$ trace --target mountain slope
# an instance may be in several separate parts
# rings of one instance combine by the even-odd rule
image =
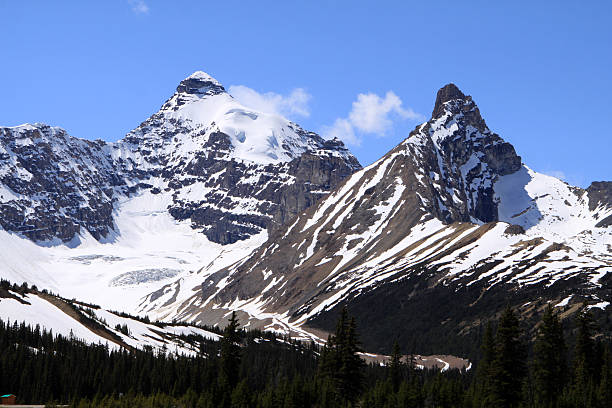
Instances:
[[[75,338],[91,344],[105,344],[111,349],[141,349],[148,347],[158,353],[174,353],[195,356],[199,354],[199,343],[187,341],[189,335],[201,336],[207,340],[218,341],[221,336],[198,327],[183,325],[169,325],[153,324],[103,309],[96,306],[63,299],[53,295],[32,290],[22,294],[10,289],[0,288],[0,319],[8,323],[24,323],[33,327],[38,326],[52,330],[53,334]]]
[[[145,309],[158,316],[210,323],[221,322],[228,310],[239,309],[250,324],[278,330],[316,332],[332,329],[336,308],[347,304],[367,328],[366,344],[372,351],[381,346],[380,340],[398,335],[398,327],[418,327],[423,338],[462,332],[495,314],[507,301],[520,306],[529,301],[559,301],[573,294],[570,305],[584,297],[604,308],[610,300],[610,272],[612,268],[612,229],[607,226],[612,210],[608,183],[595,183],[585,191],[554,178],[533,171],[523,164],[511,145],[489,130],[472,99],[451,84],[439,90],[431,120],[417,127],[408,138],[377,162],[349,177],[342,185],[273,236],[247,258],[208,277],[189,300],[153,305]],[[417,317],[426,311],[429,316],[426,323]],[[439,323],[450,322],[441,329]]]
[[[139,299],[165,283],[201,279],[208,273],[237,261],[266,240],[268,231],[277,228],[326,194],[361,165],[339,140],[326,140],[281,117],[247,109],[230,96],[220,83],[205,73],[199,71],[180,82],[176,91],[158,111],[118,142],[88,141],[69,136],[64,130],[39,124],[0,129],[0,276],[15,282],[26,282],[50,289],[65,296],[83,298],[102,305],[132,311]]]
[[[229,95],[221,84],[207,74],[198,71],[181,82],[175,93],[157,112],[117,143],[93,142],[71,137],[63,130],[39,124],[0,129],[0,151],[3,161],[0,171],[2,227],[7,231],[20,233],[35,241],[70,241],[84,229],[99,240],[106,237],[113,228],[112,206],[119,198],[146,191],[171,196],[170,214],[179,221],[189,219],[193,227],[205,233],[211,241],[226,244],[249,238],[271,226],[283,223],[305,209],[361,166],[339,140],[328,141],[279,116],[262,113],[244,107]]]
[[[152,191],[171,195],[170,214],[177,220],[189,220],[194,228],[203,232],[213,242],[228,244],[250,237],[272,226],[282,224],[302,211],[361,166],[339,140],[326,141],[314,133],[305,131],[295,124],[281,117],[254,111],[243,106],[233,99],[215,79],[202,72],[197,72],[180,83],[175,94],[152,116],[131,132],[114,147],[113,156],[123,173],[134,176],[143,183],[151,185]]]

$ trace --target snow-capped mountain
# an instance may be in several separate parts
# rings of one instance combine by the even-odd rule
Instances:
[[[524,165],[512,146],[488,128],[471,96],[466,96],[451,83],[439,90],[431,119],[414,130],[407,139],[375,163],[353,174],[330,194],[275,233],[250,256],[205,278],[192,297],[178,302],[170,285],[148,297],[142,309],[162,318],[176,318],[194,322],[215,323],[223,321],[230,310],[240,310],[243,323],[272,330],[316,334],[333,328],[334,315],[340,305],[347,305],[367,329],[363,334],[366,345],[375,350],[384,340],[398,336],[414,336],[415,330],[433,346],[437,337],[468,332],[509,303],[532,311],[548,300],[567,308],[584,298],[597,308],[606,308],[612,297],[612,182],[596,182],[585,190],[532,170]]]
[[[154,193],[172,193],[172,203],[169,208],[170,213],[176,220],[190,220],[192,227],[202,231],[211,241],[226,244],[248,238],[274,225],[281,225],[302,211],[361,166],[339,140],[328,141],[279,116],[254,111],[243,106],[228,94],[220,83],[203,72],[197,72],[180,83],[175,94],[154,114],[115,146],[112,155],[122,172],[150,185]]]
[[[83,140],[69,136],[64,130],[39,124],[0,129],[0,276],[14,282],[28,282],[64,295],[131,311],[140,298],[166,282],[192,277],[200,270],[213,270],[231,264],[265,241],[268,231],[277,228],[319,199],[361,166],[339,140],[325,140],[280,116],[258,112],[243,106],[227,93],[222,85],[208,74],[197,72],[180,82],[176,91],[157,112],[116,143]]]

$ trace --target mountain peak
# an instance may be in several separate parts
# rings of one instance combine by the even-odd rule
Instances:
[[[221,85],[216,79],[204,71],[200,70],[196,71],[186,78],[187,79],[200,80],[200,81],[211,82]]]
[[[197,71],[192,74],[180,82],[179,86],[177,88],[177,92],[182,93],[201,95],[214,95],[226,92],[222,84],[214,78],[205,72],[201,71]]]
[[[452,100],[461,99],[465,99],[466,97],[456,85],[451,82],[443,87],[438,91],[434,108],[432,115],[432,118],[436,118],[443,114],[444,110],[443,105],[447,102]]]

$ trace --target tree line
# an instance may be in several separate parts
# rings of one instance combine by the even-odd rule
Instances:
[[[149,349],[132,351],[88,344],[74,338],[55,335],[50,331],[16,322],[0,322],[0,392],[17,394],[20,403],[67,403],[74,407],[400,407],[459,407],[470,408],[493,407],[560,407],[612,407],[612,376],[609,344],[600,335],[586,304],[575,316],[573,334],[567,338],[560,318],[549,305],[538,324],[535,340],[531,342],[517,314],[508,307],[497,321],[489,323],[483,333],[480,359],[472,370],[419,370],[410,359],[405,358],[397,342],[386,366],[364,363],[356,321],[344,309],[340,314],[336,329],[324,346],[303,343],[269,333],[241,330],[236,314],[232,315],[219,343],[192,335],[188,340],[198,344],[200,353],[194,357],[153,352]]]

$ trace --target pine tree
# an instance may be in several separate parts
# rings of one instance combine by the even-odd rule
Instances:
[[[481,349],[482,357],[478,363],[475,379],[471,389],[471,395],[474,408],[475,407],[484,407],[488,406],[488,398],[491,393],[490,388],[490,380],[492,367],[495,355],[495,340],[492,323],[488,321],[482,340]]]
[[[526,349],[521,339],[521,331],[519,325],[519,321],[513,310],[509,306],[502,314],[498,327],[495,342],[495,354],[491,369],[491,379],[490,406],[504,408],[511,408],[518,407],[522,400],[522,388],[523,382],[526,372]]]
[[[598,398],[600,403],[600,406],[604,408],[612,408],[612,363],[611,359],[610,346],[606,344],[604,351],[603,359],[603,363],[601,369],[601,377],[598,394]]]
[[[584,406],[590,406],[593,404],[595,383],[596,363],[596,345],[593,336],[595,330],[595,326],[592,314],[588,309],[585,302],[583,308],[577,313],[575,318],[578,331],[575,344],[573,370],[573,384],[572,391],[574,403]]]
[[[402,380],[402,374],[403,364],[401,361],[401,353],[399,345],[396,339],[393,345],[393,347],[389,367],[389,375],[392,386],[394,392],[398,392],[399,386]]]
[[[575,369],[580,370],[584,370],[584,375],[586,379],[590,379],[593,377],[594,373],[595,343],[593,339],[593,335],[595,328],[594,322],[592,314],[588,309],[585,302],[581,311],[576,314],[576,323],[578,331],[576,339],[575,352]]]
[[[335,383],[342,365],[342,350],[345,344],[345,340],[347,313],[346,309],[343,309],[336,325],[335,335],[329,335],[326,343],[321,351],[318,368],[318,374],[321,380],[330,380]]]
[[[249,408],[251,405],[250,398],[250,394],[248,386],[245,380],[239,382],[232,392],[231,397],[231,408]]]
[[[545,311],[534,348],[534,356],[533,369],[535,384],[535,401],[538,406],[556,406],[558,399],[562,392],[565,383],[566,363],[565,357],[566,351],[562,325],[559,319],[553,312],[553,309],[549,303]]]
[[[231,392],[237,384],[239,379],[239,372],[241,356],[240,347],[240,334],[238,330],[239,324],[235,312],[233,312],[228,324],[224,330],[221,342],[220,365],[219,384],[226,394]]]
[[[363,383],[363,369],[365,364],[359,355],[360,347],[357,334],[356,324],[354,319],[349,317],[346,308],[343,308],[339,319],[337,323],[335,335],[329,336],[327,344],[323,348],[319,361],[318,374],[324,390],[331,385],[335,391],[336,397],[342,405],[353,405],[357,400],[362,391]]]
[[[344,344],[341,348],[341,359],[342,363],[340,373],[339,384],[338,388],[343,398],[351,405],[355,403],[361,393],[363,386],[363,381],[364,377],[363,370],[366,364],[358,353],[362,351],[360,345],[357,334],[357,329],[355,319],[351,317],[346,327],[346,331],[344,337]]]

